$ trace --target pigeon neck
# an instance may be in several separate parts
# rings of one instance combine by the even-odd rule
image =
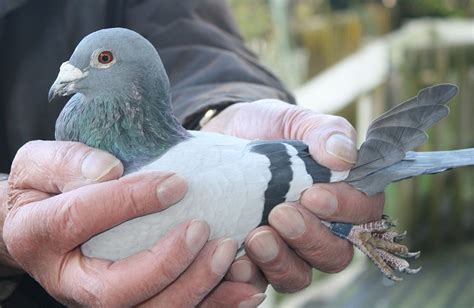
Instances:
[[[133,171],[154,160],[166,152],[173,146],[191,137],[189,133],[182,127],[172,113],[169,96],[166,100],[150,103],[146,97],[142,96],[113,98],[115,99],[97,97],[89,99],[81,94],[77,94],[68,103],[63,110],[56,123],[56,139],[82,142],[90,146],[104,150],[114,155],[122,161],[126,171]]]

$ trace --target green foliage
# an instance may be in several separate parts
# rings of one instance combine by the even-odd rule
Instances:
[[[457,16],[473,16],[474,10],[474,5],[472,0],[415,0],[417,1],[409,0],[398,0],[401,16],[403,18],[412,18],[426,16],[442,17]]]

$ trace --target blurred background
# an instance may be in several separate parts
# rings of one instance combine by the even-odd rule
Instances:
[[[474,0],[372,0],[229,0],[247,44],[275,74],[281,78],[294,93],[300,105],[322,112],[342,115],[351,121],[359,133],[359,142],[363,140],[368,124],[378,114],[416,94],[419,89],[437,83],[454,83],[460,87],[459,93],[451,103],[451,115],[429,131],[430,139],[420,150],[446,150],[474,146]],[[351,265],[341,273],[330,275],[315,272],[314,281],[310,288],[294,295],[280,295],[270,290],[264,306],[275,307],[474,307],[474,168],[470,167],[431,176],[425,176],[391,185],[386,192],[386,213],[399,220],[398,231],[409,230],[405,242],[413,251],[422,250],[422,256],[413,263],[414,267],[423,265],[422,271],[414,276],[402,275],[405,281],[395,284],[382,278],[378,270],[361,255],[356,255]]]

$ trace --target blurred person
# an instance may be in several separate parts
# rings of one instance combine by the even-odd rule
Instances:
[[[0,243],[0,283],[2,306],[60,306],[59,302],[67,305],[108,306],[164,303],[168,306],[197,305],[258,305],[264,298],[263,292],[269,282],[279,292],[295,292],[309,285],[313,267],[324,272],[337,272],[348,266],[354,251],[350,243],[333,235],[318,219],[358,224],[379,219],[383,210],[383,195],[370,198],[342,183],[315,185],[306,191],[298,204],[283,204],[276,207],[269,216],[269,225],[254,230],[246,239],[246,255],[234,261],[236,246],[231,239],[207,242],[209,231],[205,222],[193,221],[175,228],[151,249],[116,263],[82,256],[78,246],[90,237],[123,221],[171,206],[184,196],[187,181],[178,175],[163,173],[122,177],[123,167],[113,155],[77,143],[33,140],[54,138],[54,124],[63,104],[47,104],[47,93],[61,62],[68,58],[82,37],[101,28],[125,27],[141,33],[158,49],[170,79],[175,114],[187,129],[200,129],[251,139],[299,139],[309,143],[312,156],[324,165],[336,170],[348,170],[356,160],[355,131],[347,121],[339,117],[320,114],[297,107],[293,98],[277,78],[264,68],[245,46],[225,2],[217,0],[95,1],[57,1],[4,0],[0,4],[0,30],[2,71],[0,119],[0,172],[10,173],[9,180],[0,181],[0,221],[3,231]]]

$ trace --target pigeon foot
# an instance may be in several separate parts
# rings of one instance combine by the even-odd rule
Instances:
[[[400,234],[390,229],[396,225],[396,221],[390,219],[388,216],[384,215],[381,220],[359,225],[354,225],[347,238],[350,242],[366,255],[380,270],[387,278],[397,282],[403,279],[395,275],[394,271],[402,272],[410,274],[417,274],[421,268],[414,269],[410,268],[406,258],[418,258],[421,252],[409,252],[408,247],[399,243],[406,235],[406,231]]]

